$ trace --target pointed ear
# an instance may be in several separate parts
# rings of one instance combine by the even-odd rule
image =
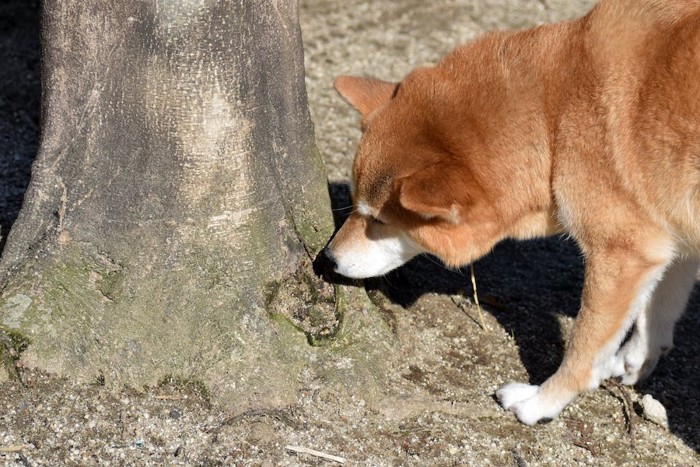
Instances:
[[[419,215],[425,219],[440,218],[457,225],[460,221],[460,213],[462,205],[468,198],[465,192],[467,184],[460,182],[459,175],[449,168],[435,165],[400,179],[399,200],[402,207]]]
[[[335,80],[335,88],[341,96],[365,117],[377,108],[389,101],[392,97],[398,85],[398,84],[375,79],[350,76],[341,76]]]

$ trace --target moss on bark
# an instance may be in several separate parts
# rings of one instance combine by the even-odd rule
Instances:
[[[263,290],[219,285],[212,288],[211,270],[193,274],[191,270],[150,272],[155,267],[123,260],[118,263],[97,252],[88,243],[67,245],[14,276],[0,296],[0,317],[5,335],[23,336],[14,354],[26,365],[61,374],[88,383],[100,379],[110,386],[130,385],[135,387],[156,385],[165,378],[201,382],[216,403],[258,406],[279,406],[294,403],[302,371],[357,391],[358,381],[380,381],[387,359],[381,352],[392,346],[393,334],[361,290],[329,285],[314,276],[307,261],[295,274],[280,280],[276,293],[265,296]]]
[[[354,384],[356,373],[371,372],[372,336],[364,326],[352,327],[357,318],[375,324],[374,315],[343,312],[338,289],[317,279],[309,262],[323,247],[333,230],[325,171],[314,141],[304,86],[303,55],[295,2],[200,2],[175,11],[151,1],[131,0],[90,5],[79,0],[47,0],[44,5],[44,115],[41,145],[23,210],[11,233],[0,266],[0,324],[32,339],[21,357],[23,363],[88,382],[99,380],[108,385],[153,385],[167,375],[203,383],[218,402],[267,406],[294,403],[301,373],[321,372],[327,378]]]
[[[4,379],[19,379],[18,370],[16,364],[20,357],[21,353],[25,351],[31,342],[28,337],[16,330],[0,325],[0,361],[4,371],[0,372],[0,382]]]

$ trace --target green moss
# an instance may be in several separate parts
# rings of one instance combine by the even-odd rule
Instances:
[[[10,329],[4,326],[0,325],[0,334],[3,338],[8,339],[11,344],[12,349],[19,355],[28,347],[31,342],[29,338],[20,332],[16,330]]]
[[[375,360],[372,340],[377,332],[383,334],[370,315],[355,313],[346,321],[346,297],[353,308],[367,308],[342,287],[327,284],[315,275],[308,259],[294,274],[283,276],[284,271],[246,276],[240,285],[229,260],[229,269],[221,268],[222,262],[206,258],[222,254],[220,250],[207,251],[203,246],[180,259],[179,268],[166,267],[170,258],[142,256],[149,244],[134,246],[134,256],[120,256],[118,262],[96,252],[90,244],[74,243],[65,246],[53,256],[40,257],[24,273],[14,275],[0,299],[0,322],[18,331],[17,337],[32,336],[32,343],[21,339],[5,347],[26,349],[23,357],[39,368],[57,372],[74,380],[113,387],[124,385],[138,387],[168,384],[200,395],[203,399],[232,406],[268,395],[271,401],[294,402],[300,371],[310,366],[324,374],[323,378],[351,386],[372,372],[370,367],[385,360],[384,355]],[[337,366],[339,357],[345,364],[350,358],[352,368]],[[268,278],[266,287],[259,286],[262,277]]]
[[[283,317],[306,335],[308,344],[315,347],[330,345],[342,325],[344,315],[343,308],[337,304],[339,287],[327,283],[314,274],[310,261],[305,261],[293,275],[280,282],[269,283],[266,287],[266,308],[269,316]]]
[[[303,328],[290,319],[287,315],[280,313],[270,313],[270,319],[278,326],[289,329],[293,329],[295,331],[306,334]]]
[[[301,279],[306,287],[309,293],[311,299],[311,303],[315,304],[320,302],[321,297],[314,280],[311,275],[307,271],[303,271],[301,275]]]
[[[311,161],[310,181],[306,180],[303,192],[289,194],[291,198],[288,208],[291,212],[295,231],[302,242],[309,256],[313,258],[325,247],[334,230],[334,223],[331,208],[331,203],[325,176],[326,172],[321,155],[316,146],[313,137],[305,146],[303,150],[307,160]],[[314,200],[310,204],[308,200]]]
[[[194,394],[209,403],[211,400],[211,395],[205,383],[197,379],[174,375],[175,374],[168,374],[159,380],[157,387],[160,388],[170,388],[180,392],[190,393]]]
[[[0,358],[3,366],[11,379],[18,379],[16,363],[19,359],[22,353],[27,349],[31,342],[29,338],[24,335],[19,331],[0,325]]]
[[[101,277],[97,284],[98,290],[106,297],[111,300],[118,300],[123,287],[124,275],[122,271],[111,271]]]
[[[279,292],[281,285],[280,281],[271,281],[263,286],[263,293],[265,306],[266,310],[269,310],[272,303],[273,303]]]
[[[334,285],[334,300],[331,302],[324,300],[326,306],[332,306],[334,311],[335,325],[331,328],[322,333],[312,334],[308,334],[309,344],[315,347],[329,346],[335,349],[339,349],[351,344],[349,337],[343,333],[344,318],[347,310],[347,306],[341,286]],[[313,307],[312,312],[318,312],[317,307]]]
[[[100,387],[104,387],[106,384],[106,379],[103,371],[100,370],[95,378],[94,382],[93,383],[94,385]]]

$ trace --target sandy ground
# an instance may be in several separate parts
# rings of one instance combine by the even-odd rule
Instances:
[[[398,341],[387,358],[394,362],[383,394],[351,394],[304,374],[295,406],[231,414],[209,403],[205,392],[195,384],[172,380],[157,387],[110,391],[99,381],[83,386],[35,372],[24,372],[22,384],[0,383],[0,464],[25,465],[333,465],[335,461],[291,451],[286,446],[302,446],[345,458],[348,465],[501,465],[518,467],[540,465],[700,465],[700,386],[697,294],[678,330],[677,349],[662,361],[651,379],[633,389],[610,383],[575,402],[555,422],[526,428],[498,406],[492,395],[500,385],[511,380],[541,382],[556,369],[577,308],[583,270],[576,246],[558,239],[504,244],[475,266],[480,296],[486,307],[486,330],[481,328],[469,285],[469,271],[448,271],[428,257],[413,262],[383,280],[367,283],[371,295],[395,330]],[[301,20],[305,39],[308,93],[319,146],[325,157],[337,209],[347,204],[347,183],[352,155],[359,133],[357,116],[333,93],[332,80],[339,74],[369,75],[398,80],[415,66],[430,63],[460,43],[490,29],[527,26],[581,14],[591,2],[491,0],[445,0],[347,1],[301,0]],[[14,66],[0,76],[9,87],[1,92],[0,127],[9,142],[1,149],[3,169],[15,168],[18,175],[4,176],[1,208],[3,229],[15,217],[36,141],[36,6],[19,0],[1,6],[2,58]],[[647,393],[666,406],[669,428],[645,419],[640,399]]]

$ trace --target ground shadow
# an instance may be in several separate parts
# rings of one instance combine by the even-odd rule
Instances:
[[[40,80],[39,2],[31,0],[4,0],[0,5],[0,89],[0,252],[2,251],[7,234],[18,215],[30,178],[31,166],[37,150],[39,134]]]
[[[540,384],[558,368],[564,351],[564,346],[559,319],[562,315],[575,317],[578,311],[584,272],[582,254],[573,241],[562,238],[551,238],[524,242],[505,241],[498,245],[491,253],[474,264],[479,297],[484,306],[514,338],[519,348],[520,356],[533,384]],[[685,317],[678,326],[675,351],[660,362],[656,371],[649,380],[638,385],[641,392],[651,394],[666,406],[672,431],[697,451],[700,444],[700,375],[697,356],[700,352],[700,340],[695,329],[700,329],[700,293],[696,290]],[[381,278],[366,280],[365,287],[370,290],[379,290],[395,304],[408,307],[426,293],[453,294],[472,293],[469,268],[455,271],[447,269],[436,258],[421,256]],[[337,227],[350,212],[350,197],[348,185],[335,183],[330,186]]]
[[[474,264],[478,295],[481,303],[514,338],[519,350],[521,359],[533,384],[539,384],[555,371],[559,364],[565,348],[558,316],[562,315],[575,316],[578,310],[583,272],[582,261],[577,247],[571,242],[556,238],[522,242],[505,241],[500,244],[488,255]],[[368,281],[368,288],[379,288],[395,303],[408,307],[423,294],[429,293],[473,295],[469,268],[453,271],[446,268],[435,258],[423,256],[382,278]]]
[[[700,286],[696,286],[685,314],[676,326],[675,339],[675,346],[669,355],[661,359],[656,369],[648,379],[638,384],[637,388],[641,394],[650,394],[662,403],[666,409],[669,421],[670,430],[681,438],[696,452],[700,452],[700,357],[700,339],[697,334],[700,329]]]
[[[564,344],[557,315],[575,316],[578,308],[583,272],[581,254],[573,242],[555,238],[535,241],[519,242],[506,241],[498,245],[493,252],[474,264],[478,292],[481,303],[515,339],[520,352],[520,357],[533,383],[539,384],[556,370],[563,354]],[[370,290],[379,290],[395,304],[408,307],[426,293],[473,295],[469,268],[453,270],[447,268],[436,258],[424,255],[382,277],[366,280],[365,287]],[[351,210],[349,188],[346,184],[330,184],[330,189],[337,226],[341,225]]]

